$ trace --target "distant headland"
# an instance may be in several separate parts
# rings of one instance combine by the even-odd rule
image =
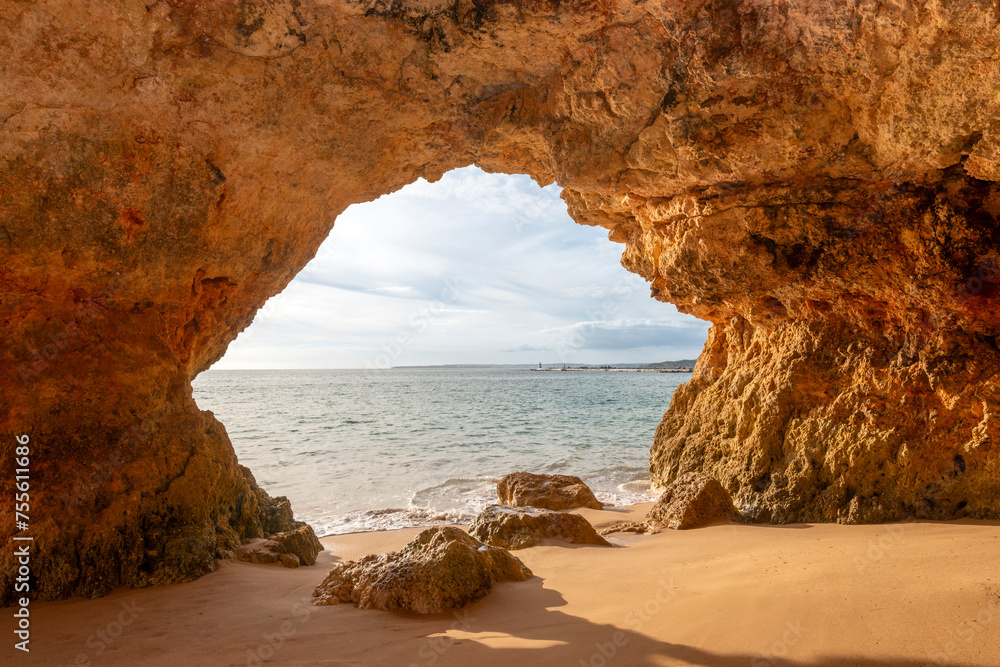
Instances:
[[[646,364],[591,365],[545,364],[539,363],[538,367],[530,370],[539,371],[603,371],[636,372],[683,373],[688,373],[693,371],[695,364],[695,360],[681,360],[677,361],[668,361]]]
[[[684,373],[693,371],[696,360],[678,360],[650,363],[584,364],[549,363],[527,364],[453,364],[393,366],[392,370],[443,369],[507,368],[512,369],[524,369],[536,371],[611,371]]]

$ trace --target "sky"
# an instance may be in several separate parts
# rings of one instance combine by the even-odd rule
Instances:
[[[696,358],[704,344],[708,325],[650,297],[648,284],[619,265],[623,246],[607,240],[607,230],[576,225],[568,215],[557,184],[542,188],[525,175],[488,174],[474,166],[451,171],[433,185],[422,179],[378,200],[348,207],[310,264],[278,295],[271,298],[213,369],[379,368],[408,365],[565,363],[576,364],[635,363]]]

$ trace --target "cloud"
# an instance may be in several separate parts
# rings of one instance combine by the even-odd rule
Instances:
[[[648,284],[619,265],[622,246],[607,241],[605,229],[576,225],[568,216],[557,185],[541,188],[525,176],[488,174],[474,167],[451,171],[434,184],[420,180],[378,200],[346,209],[311,263],[280,294],[269,301],[216,367],[223,368],[362,368],[388,356],[393,365],[451,363],[536,363],[540,354],[566,356],[542,361],[637,362],[693,357],[701,351],[707,325],[650,298]]]
[[[555,348],[548,346],[540,346],[525,344],[504,348],[500,351],[505,352],[544,352],[551,351]]]
[[[383,287],[379,287],[369,288],[368,291],[375,292],[383,292],[393,294],[404,294],[412,292],[413,288],[409,286],[385,286]]]
[[[553,331],[563,347],[572,347],[591,350],[625,350],[637,348],[689,348],[703,344],[707,333],[708,323],[698,324],[680,321],[628,320],[615,320],[613,321],[591,321],[581,322]]]

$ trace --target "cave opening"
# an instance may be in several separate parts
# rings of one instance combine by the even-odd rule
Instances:
[[[450,171],[434,183],[420,180],[392,194],[345,210],[314,258],[280,294],[269,300],[220,361],[193,382],[195,400],[225,425],[241,463],[249,467],[269,494],[288,496],[297,515],[324,534],[450,521],[466,521],[495,496],[496,479],[515,470],[581,475],[609,504],[652,499],[648,462],[653,436],[674,391],[691,374],[630,372],[536,373],[538,366],[638,366],[667,361],[694,361],[703,346],[709,325],[649,297],[649,283],[620,266],[621,246],[608,240],[605,228],[581,226],[569,217],[556,184],[541,187],[526,176],[488,173],[474,166]]]

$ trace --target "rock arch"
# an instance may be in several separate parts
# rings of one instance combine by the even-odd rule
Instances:
[[[190,379],[217,360],[258,309],[310,259],[343,208],[467,164],[561,183],[571,216],[624,244],[623,264],[651,282],[653,296],[715,324],[692,381],[677,393],[652,446],[651,467],[663,482],[695,468],[717,475],[745,512],[762,520],[873,521],[911,515],[1000,517],[998,459],[998,226],[1000,39],[994,2],[817,4],[806,0],[591,0],[233,0],[100,3],[81,0],[7,4],[0,12],[0,227],[2,448],[9,462],[15,434],[30,434],[36,594],[49,599],[187,579],[209,570],[215,554],[265,530],[279,508],[240,470],[223,426],[191,400]],[[0,589],[10,599],[12,551],[5,538]],[[0,491],[11,498],[14,480],[5,474]]]

